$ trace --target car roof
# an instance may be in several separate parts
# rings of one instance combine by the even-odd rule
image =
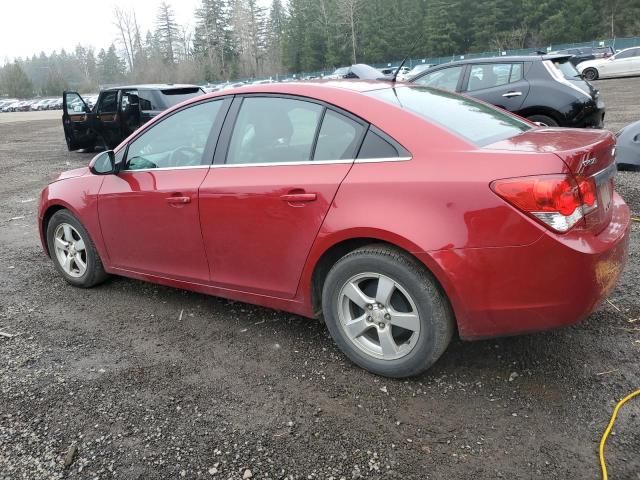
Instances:
[[[170,89],[193,88],[202,88],[197,85],[191,84],[135,84],[131,85],[124,85],[106,88],[102,91],[110,91],[124,89],[153,90],[166,90]]]
[[[319,80],[285,82],[281,83],[259,84],[251,84],[227,90],[209,93],[208,96],[217,96],[228,95],[231,93],[269,93],[287,95],[299,95],[312,97],[316,94],[325,94],[331,90],[335,90],[350,91],[360,93],[376,90],[390,88],[394,85],[389,82],[374,80],[343,79],[335,80]]]
[[[530,55],[508,56],[476,58],[460,60],[437,65],[432,68],[438,67],[460,64],[491,63],[518,62],[524,62],[537,61],[552,60],[570,58],[571,55],[558,53],[560,54]]]

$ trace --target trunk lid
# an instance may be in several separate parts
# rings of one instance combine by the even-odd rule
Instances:
[[[553,153],[561,159],[578,184],[584,180],[594,182],[597,194],[597,207],[589,210],[585,215],[586,227],[598,234],[609,224],[611,217],[611,206],[614,188],[614,177],[616,172],[615,159],[615,137],[612,132],[605,130],[579,129],[535,128],[521,134],[485,147],[494,150],[503,150],[545,153]],[[540,172],[544,173],[562,173],[560,172]]]

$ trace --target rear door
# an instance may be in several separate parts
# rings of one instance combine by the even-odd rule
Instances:
[[[292,298],[295,294],[305,261],[340,184],[351,168],[366,129],[365,124],[343,112],[334,111],[321,104],[295,97],[249,96],[236,98],[226,123],[212,168],[201,186],[199,196],[202,233],[211,270],[211,281],[216,286],[282,298]]]
[[[74,150],[88,148],[92,148],[95,144],[96,138],[95,133],[92,129],[93,115],[83,98],[77,92],[67,91],[63,91],[63,127],[67,144],[69,150]]]
[[[530,87],[528,81],[524,79],[522,62],[508,62],[504,63],[470,64],[465,80],[464,91],[472,96],[512,112],[517,111],[521,108],[529,92]]]

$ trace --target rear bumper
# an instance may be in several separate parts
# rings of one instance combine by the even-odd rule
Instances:
[[[597,235],[577,231],[564,235],[546,233],[532,245],[515,247],[447,250],[421,254],[426,264],[436,262],[441,272],[441,281],[449,297],[457,319],[460,336],[465,339],[473,339],[513,335],[569,326],[586,318],[613,289],[626,263],[630,228],[630,212],[623,200],[615,193],[613,201],[613,217],[607,229]]]

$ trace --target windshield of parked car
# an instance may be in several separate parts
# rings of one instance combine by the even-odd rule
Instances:
[[[369,95],[389,102],[400,107],[413,112],[426,119],[441,126],[455,134],[478,146],[483,146],[512,137],[530,129],[530,125],[511,115],[467,97],[433,88],[416,86],[412,87],[381,89],[369,92]]]
[[[569,59],[563,59],[553,60],[552,62],[558,71],[559,70],[564,78],[568,80],[575,80],[581,78],[580,74],[575,67],[570,61]]]

